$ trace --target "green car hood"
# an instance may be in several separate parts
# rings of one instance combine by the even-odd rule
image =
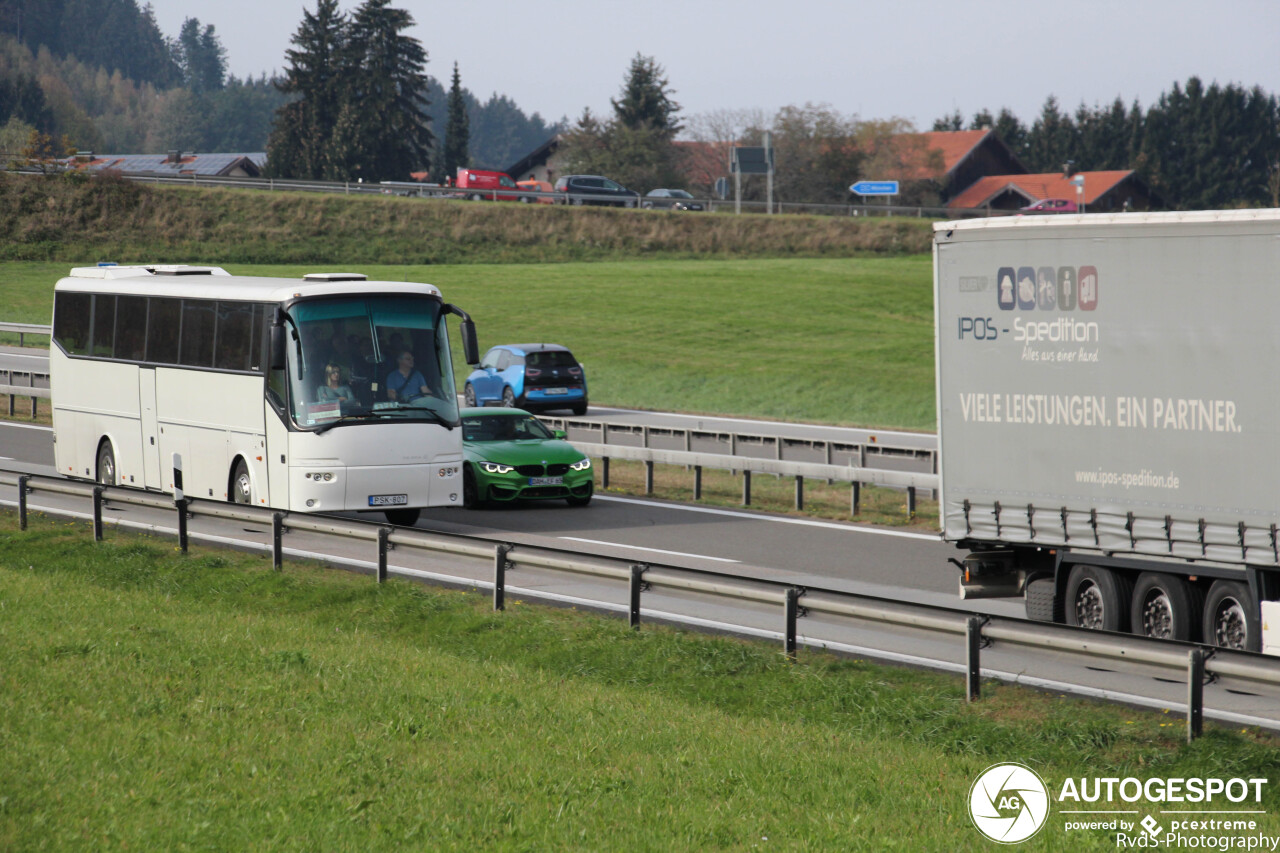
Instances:
[[[583,454],[566,441],[553,440],[528,439],[507,441],[464,442],[463,447],[466,457],[474,462],[484,460],[511,465],[538,464],[545,462],[549,464],[563,463],[570,464],[584,458]]]

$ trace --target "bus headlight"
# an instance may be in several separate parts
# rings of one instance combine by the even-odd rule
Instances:
[[[448,478],[456,476],[459,472],[459,467],[455,466],[448,466],[442,467],[438,470],[438,477],[443,478]]]
[[[570,465],[570,469],[577,471],[583,471],[591,468],[591,460],[588,458],[584,458]]]

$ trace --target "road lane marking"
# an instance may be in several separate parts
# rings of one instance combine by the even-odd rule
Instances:
[[[940,535],[931,535],[888,529],[796,518],[748,513],[726,510],[601,495],[597,493],[594,500],[609,501],[716,515],[753,520],[792,524],[857,533],[867,533],[927,541],[942,542]]]
[[[576,542],[643,551],[665,555],[685,557],[727,563],[740,563],[738,560],[653,548],[569,536],[561,536],[560,539]]]
[[[0,426],[6,426],[18,428],[32,429],[48,431],[52,431],[53,427],[35,424],[29,424],[7,421],[0,421]]]

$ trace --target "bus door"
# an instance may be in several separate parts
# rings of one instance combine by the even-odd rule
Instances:
[[[141,433],[144,469],[144,483],[146,488],[159,490],[163,488],[160,460],[160,450],[158,438],[158,426],[156,406],[156,380],[154,368],[141,367],[138,372],[141,425]]]

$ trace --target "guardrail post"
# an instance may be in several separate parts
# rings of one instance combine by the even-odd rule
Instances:
[[[493,607],[495,611],[503,611],[505,607],[505,575],[508,564],[507,556],[513,546],[504,543],[495,546]]]
[[[651,460],[645,460],[645,491],[646,495],[652,495],[654,490],[654,462]]]
[[[1206,655],[1205,650],[1200,648],[1190,650],[1188,658],[1188,699],[1187,722],[1187,738],[1188,744],[1203,733],[1203,696],[1204,670]]]
[[[695,501],[701,500],[702,494],[702,466],[694,466],[694,484],[693,497]]]
[[[804,479],[802,475],[795,476],[795,510],[802,511],[804,507]]]
[[[179,543],[181,552],[185,554],[188,553],[189,546],[188,523],[188,500],[182,497],[175,499],[174,503],[178,516],[178,523]]]
[[[799,608],[798,601],[803,591],[793,587],[786,590],[784,602],[785,636],[784,641],[785,655],[793,661],[797,658],[797,621]]]
[[[980,697],[980,651],[982,640],[981,630],[985,620],[981,617],[973,616],[966,621],[966,663],[967,667],[966,680],[966,702],[976,702]]]
[[[282,542],[284,530],[284,513],[274,512],[272,518],[273,560],[273,569],[278,571],[282,570],[283,555],[282,554]]]
[[[381,584],[386,582],[388,577],[387,562],[387,553],[389,549],[389,540],[390,528],[383,526],[378,528],[377,537],[378,552],[377,571],[377,582]]]
[[[611,460],[606,456],[601,458],[601,489],[608,489],[610,480],[609,478],[610,468],[609,464]]]
[[[751,470],[744,469],[743,474],[744,478],[743,483],[743,489],[742,504],[745,506],[749,506],[751,501]]]
[[[103,530],[102,509],[104,488],[100,485],[93,488],[93,533],[95,541],[103,541]]]
[[[31,418],[34,420],[37,416],[37,410],[38,398],[34,394],[30,397],[31,405]],[[34,391],[34,382],[35,374],[33,372],[28,374],[29,378],[29,385]]]
[[[27,484],[30,478],[28,475],[21,475],[18,479],[18,499],[20,530],[26,531],[27,527],[27,498],[28,488]]]
[[[916,516],[916,487],[910,485],[907,489],[907,495],[908,501],[907,505],[909,518],[914,519]]]
[[[647,564],[632,564],[630,568],[629,593],[629,623],[631,628],[638,630],[640,626],[641,614],[640,606],[642,590],[644,586],[643,575],[648,568]]]
[[[860,495],[861,485],[859,481],[853,481],[851,484],[851,514],[855,516],[860,513]]]

